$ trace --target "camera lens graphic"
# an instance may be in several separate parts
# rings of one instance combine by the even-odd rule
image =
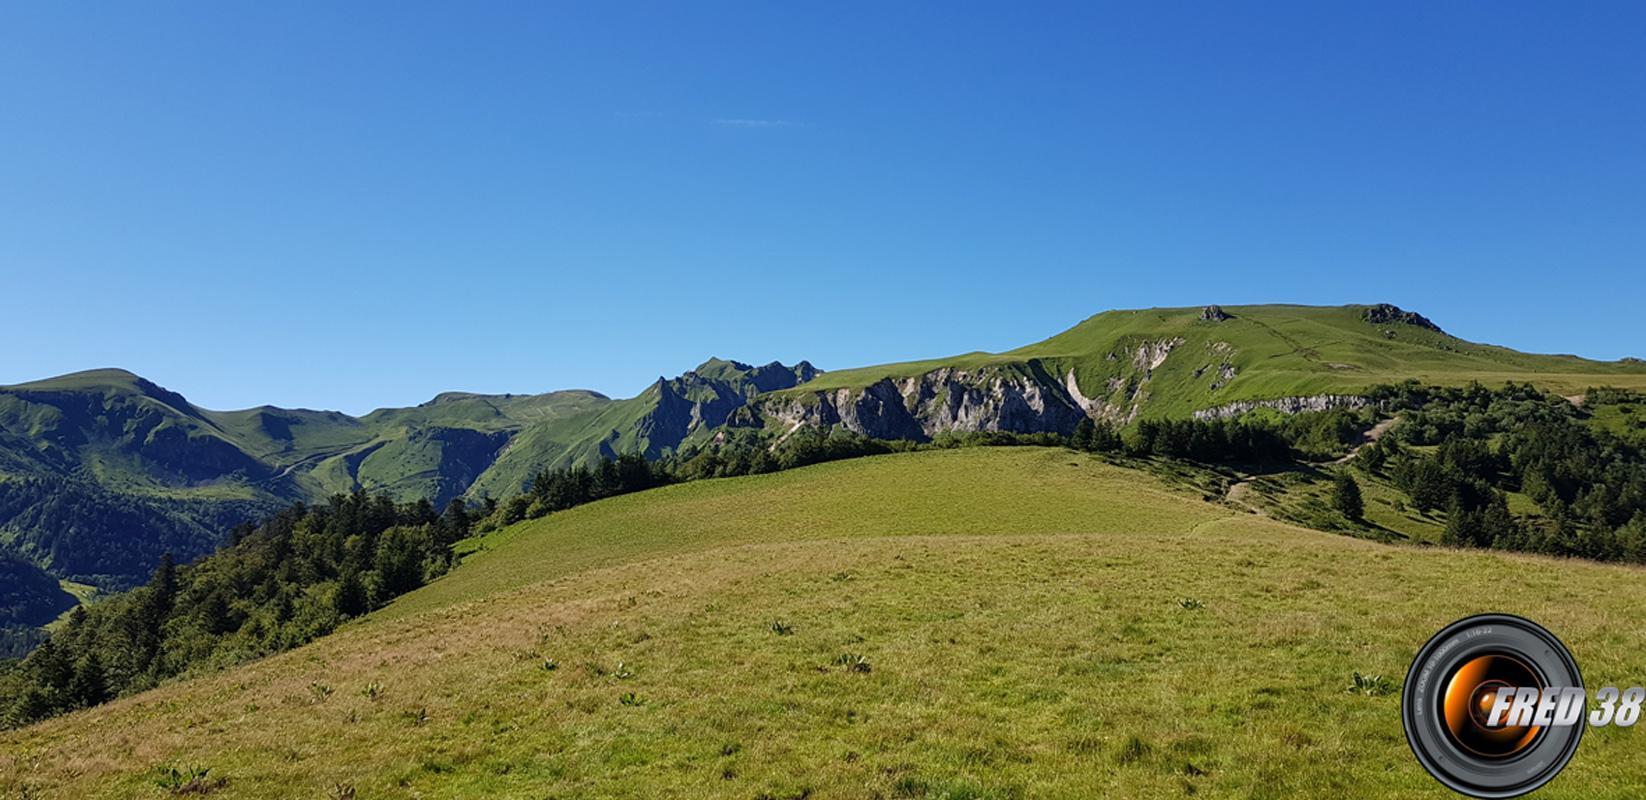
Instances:
[[[1582,735],[1584,725],[1540,726],[1506,716],[1493,725],[1491,715],[1501,689],[1582,688],[1581,675],[1568,649],[1551,633],[1531,621],[1510,615],[1493,614],[1470,617],[1448,626],[1421,648],[1409,672],[1402,696],[1402,716],[1408,740],[1420,763],[1441,783],[1459,793],[1480,798],[1509,798],[1526,794],[1553,779],[1571,758]]]
[[[1446,683],[1442,703],[1442,715],[1453,742],[1470,753],[1485,758],[1507,758],[1523,751],[1543,730],[1534,726],[1490,725],[1490,713],[1501,688],[1544,687],[1543,682],[1531,668],[1512,656],[1494,654],[1476,656],[1459,666]]]

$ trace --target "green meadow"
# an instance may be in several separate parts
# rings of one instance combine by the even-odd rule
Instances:
[[[1459,616],[1488,610],[1525,614],[1551,627],[1575,650],[1590,685],[1636,684],[1646,675],[1645,585],[1637,568],[1379,542],[1305,530],[1096,457],[1051,448],[982,448],[862,458],[755,477],[702,481],[603,500],[465,542],[468,559],[451,574],[334,634],[283,655],[190,679],[0,736],[0,794],[11,797],[168,797],[167,770],[204,775],[213,798],[663,797],[667,798],[1450,797],[1416,765],[1401,734],[1397,695],[1411,656],[1430,634]],[[1541,796],[1556,798],[1634,797],[1645,791],[1638,730],[1592,729],[1572,764]]]

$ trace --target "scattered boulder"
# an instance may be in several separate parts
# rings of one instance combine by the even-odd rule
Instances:
[[[1224,321],[1231,318],[1231,315],[1224,311],[1220,306],[1214,304],[1204,307],[1200,316],[1200,321],[1217,322]]]
[[[1406,311],[1392,304],[1380,303],[1367,308],[1363,315],[1363,319],[1367,322],[1375,325],[1392,324],[1408,324],[1438,332],[1444,332],[1437,325],[1427,318],[1415,312]]]

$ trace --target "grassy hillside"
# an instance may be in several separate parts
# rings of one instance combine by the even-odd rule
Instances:
[[[495,462],[471,487],[470,495],[488,494],[500,498],[517,494],[539,471],[579,464],[585,465],[626,453],[639,453],[652,460],[678,450],[685,443],[704,442],[721,428],[727,416],[761,393],[794,386],[818,374],[807,361],[790,367],[775,362],[760,367],[713,357],[696,368],[674,379],[660,379],[634,397],[546,420],[522,430]]]
[[[540,470],[632,452],[656,458],[689,440],[703,440],[750,397],[765,389],[791,386],[816,372],[808,365],[758,367],[715,359],[676,379],[660,380],[639,397],[618,401],[583,389],[532,395],[486,395],[450,391],[416,407],[382,409],[358,418],[337,412],[267,407],[217,412],[195,406],[181,395],[121,369],[94,370],[0,388],[0,554],[25,558],[56,576],[119,591],[144,581],[166,551],[186,562],[214,550],[238,523],[261,519],[297,501],[315,503],[358,490],[444,505],[453,497],[514,496]],[[0,603],[0,615],[15,610]]]
[[[0,471],[16,474],[72,474],[91,478],[106,488],[173,496],[224,495],[310,500],[357,487],[442,500],[466,489],[477,473],[491,464],[497,450],[516,430],[579,417],[613,402],[598,393],[576,390],[534,395],[482,395],[452,392],[412,408],[382,409],[358,418],[337,412],[263,407],[236,411],[215,411],[196,407],[180,395],[123,370],[93,370],[0,389],[0,435],[8,437]]]
[[[1586,401],[1585,408],[1591,415],[1590,424],[1597,429],[1606,431],[1640,447],[1646,447],[1646,394],[1623,394],[1603,397],[1604,402],[1595,402],[1593,397]]]
[[[104,369],[0,388],[0,558],[19,557],[59,578],[94,584],[107,591],[121,591],[146,580],[165,552],[185,562],[214,551],[238,523],[260,520],[297,501],[315,502],[360,488],[441,503],[466,491],[494,461],[516,431],[612,403],[600,394],[582,391],[496,396],[450,393],[413,408],[383,410],[358,418],[336,412],[267,407],[223,412],[199,408],[180,395],[123,370]],[[0,598],[0,617],[18,617],[25,603],[20,595]],[[31,627],[12,639],[37,641],[41,631]]]
[[[460,494],[512,496],[539,471],[631,452],[657,458],[689,440],[705,440],[727,415],[760,391],[788,387],[817,373],[809,364],[754,366],[713,358],[676,379],[661,379],[636,397],[616,401],[592,391],[573,390],[531,395],[486,395],[450,391],[416,407],[381,409],[358,418],[337,412],[264,406],[234,412],[197,408],[182,396],[123,370],[94,370],[13,386],[0,386],[0,476],[76,475],[114,492],[171,497],[277,501],[318,500],[358,488],[406,499],[426,498],[439,505]]]
[[[471,541],[475,554],[452,574],[330,637],[283,655],[0,735],[0,792],[52,797],[157,797],[156,768],[198,766],[227,781],[213,796],[830,797],[1448,797],[1414,762],[1401,735],[1396,696],[1348,693],[1354,671],[1400,678],[1417,646],[1452,618],[1484,610],[1524,613],[1549,625],[1576,651],[1589,682],[1630,684],[1646,673],[1646,634],[1634,623],[1646,596],[1638,569],[1486,553],[1389,546],[1298,529],[1165,488],[1146,475],[1065,451],[1035,448],[938,451],[859,459],[758,477],[697,482],[602,501]],[[1637,731],[1591,730],[1573,763],[1542,797],[1636,796],[1646,785],[1634,765]]]
[[[443,505],[453,497],[513,497],[539,472],[633,452],[653,459],[710,443],[731,423],[780,437],[796,426],[843,427],[876,438],[925,440],[946,431],[998,430],[1068,434],[1088,416],[1123,425],[1141,418],[1172,418],[1237,402],[1328,393],[1347,394],[1411,378],[1434,384],[1526,382],[1572,396],[1597,385],[1646,390],[1646,364],[1524,354],[1456,339],[1393,307],[1235,306],[1209,316],[1197,308],[1105,312],[1041,343],[1000,354],[978,354],[822,374],[808,364],[755,366],[714,358],[674,379],[660,379],[634,398],[616,400],[585,390],[529,395],[446,393],[416,407],[384,409],[357,418],[336,412],[261,407],[229,412],[199,408],[177,393],[123,370],[94,370],[0,389],[0,547],[63,577],[121,590],[143,580],[167,550],[185,561],[212,550],[234,525],[298,501],[314,502],[359,489]],[[1625,403],[1597,409],[1594,425],[1638,439],[1640,426]]]
[[[1332,307],[1263,305],[1223,307],[1229,318],[1217,321],[1202,320],[1202,308],[1169,308],[1103,312],[1048,340],[1003,353],[972,353],[946,358],[830,372],[788,394],[863,387],[885,378],[911,378],[945,368],[975,370],[1037,363],[1059,382],[1072,370],[1084,396],[1120,400],[1140,391],[1144,416],[1171,417],[1236,401],[1361,391],[1371,386],[1415,379],[1428,384],[1458,385],[1477,380],[1488,385],[1529,381],[1562,394],[1579,394],[1591,386],[1646,387],[1646,362],[1597,362],[1569,355],[1536,355],[1466,341],[1420,325],[1399,321],[1369,322],[1365,305]],[[1153,368],[1137,363],[1139,345],[1169,343],[1169,351]]]

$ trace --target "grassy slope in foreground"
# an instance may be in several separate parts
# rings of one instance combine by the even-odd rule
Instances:
[[[972,369],[1040,361],[1059,380],[1072,368],[1084,394],[1095,398],[1109,395],[1108,380],[1128,376],[1133,367],[1128,351],[1140,342],[1183,340],[1149,376],[1147,416],[1186,416],[1194,410],[1241,400],[1362,391],[1368,387],[1414,378],[1428,384],[1461,385],[1473,381],[1495,386],[1508,381],[1531,381],[1548,390],[1573,395],[1593,386],[1646,387],[1646,364],[1596,361],[1568,355],[1538,355],[1470,342],[1414,325],[1397,323],[1372,324],[1363,319],[1367,306],[1256,305],[1223,307],[1233,318],[1218,322],[1201,321],[1201,308],[1165,308],[1103,312],[1048,340],[1004,353],[971,353],[954,357],[827,372],[789,393],[863,387],[886,377],[911,377],[945,367]],[[1226,359],[1237,372],[1232,380],[1220,378],[1219,368]],[[1233,346],[1232,356],[1219,344]]]
[[[1637,569],[1497,554],[1391,547],[1289,527],[1164,490],[1146,476],[1056,449],[978,449],[897,455],[828,464],[780,474],[696,483],[603,501],[497,533],[458,571],[376,615],[306,647],[234,670],[189,681],[0,736],[0,790],[66,797],[161,797],[146,775],[158,764],[198,764],[229,780],[220,797],[324,796],[342,783],[362,797],[876,797],[1315,797],[1437,797],[1445,794],[1413,761],[1401,733],[1396,697],[1346,693],[1354,670],[1401,678],[1416,647],[1449,620],[1485,610],[1523,613],[1552,627],[1576,650],[1591,685],[1635,683],[1646,673],[1646,633],[1636,624],[1646,591]],[[1638,796],[1646,782],[1635,767],[1639,732],[1610,728],[1590,731],[1574,761],[1543,797]],[[864,655],[872,670],[854,674],[835,664],[843,653]],[[793,635],[769,629],[780,618]]]

